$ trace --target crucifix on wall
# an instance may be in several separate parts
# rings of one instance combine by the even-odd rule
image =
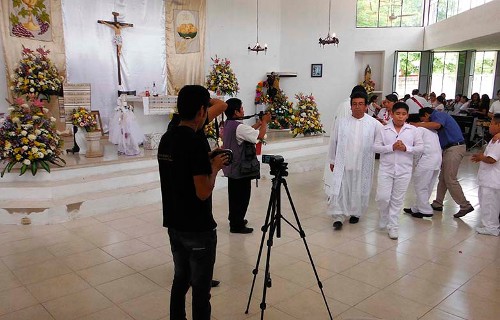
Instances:
[[[115,44],[117,49],[116,53],[118,73],[118,84],[121,85],[121,68],[120,59],[122,43],[121,28],[133,27],[133,24],[121,22],[118,22],[117,18],[120,14],[117,12],[112,12],[114,19],[113,21],[109,21],[99,20],[97,22],[105,25],[110,27],[114,30],[115,34],[113,40],[114,44]]]

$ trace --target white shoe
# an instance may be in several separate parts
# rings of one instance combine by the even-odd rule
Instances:
[[[398,230],[394,228],[390,229],[388,231],[389,238],[393,240],[397,240],[398,238]]]
[[[480,234],[486,235],[499,236],[500,232],[500,230],[496,229],[497,230],[493,230],[490,228],[482,227],[478,227],[477,226],[476,231]]]

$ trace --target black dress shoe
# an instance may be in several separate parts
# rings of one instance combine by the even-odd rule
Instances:
[[[441,206],[436,206],[432,204],[431,205],[432,209],[435,211],[443,211],[443,207]]]
[[[335,230],[341,230],[343,225],[342,222],[338,221],[335,221],[333,224],[334,231]]]
[[[218,287],[220,283],[220,281],[218,280],[212,280],[211,283],[211,287]]]
[[[425,214],[418,212],[413,212],[411,213],[412,217],[417,218],[429,217],[433,217],[433,214]]]
[[[359,222],[359,217],[353,216],[351,216],[349,220],[350,225],[351,224],[355,224]]]
[[[412,208],[403,208],[403,211],[408,214],[412,214],[414,212],[410,209]]]
[[[232,233],[247,234],[248,234],[253,232],[253,228],[251,228],[244,226],[245,227],[237,228],[230,228],[230,232]]]

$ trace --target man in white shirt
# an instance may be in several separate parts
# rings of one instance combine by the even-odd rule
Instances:
[[[418,89],[414,89],[413,91],[412,89],[412,96],[410,99],[406,100],[406,104],[408,105],[409,109],[409,114],[418,114],[418,113],[420,109],[425,107],[429,107],[430,105],[423,97],[419,96],[419,91]]]
[[[271,119],[271,115],[267,112],[262,118],[262,120],[251,126],[245,124],[240,121],[244,115],[244,110],[241,99],[231,98],[226,101],[227,105],[225,112],[228,119],[224,124],[223,141],[223,148],[232,150],[233,154],[233,162],[223,168],[224,175],[228,178],[228,191],[229,213],[228,217],[231,233],[247,234],[253,232],[253,228],[246,227],[247,221],[245,218],[251,195],[251,180],[260,177],[259,163],[255,155],[255,145],[259,139],[263,139],[267,129],[267,124]],[[243,161],[249,156],[252,158],[251,167],[242,166]],[[251,170],[254,166],[256,170]]]
[[[498,101],[497,99],[490,107],[488,114],[488,116],[492,119],[495,114],[499,114],[500,112],[500,88],[497,92]]]
[[[332,184],[328,190],[329,196],[327,213],[334,218],[333,228],[340,231],[346,218],[350,216],[349,223],[357,223],[368,207],[375,158],[372,148],[376,131],[383,126],[375,119],[366,114],[368,97],[364,92],[353,92],[351,96],[351,116],[339,118],[331,135],[328,156],[329,167],[333,175]]]
[[[393,118],[389,123],[377,132],[373,149],[375,153],[380,153],[380,162],[378,176],[378,183],[376,199],[379,207],[380,214],[379,227],[387,229],[389,238],[394,240],[398,239],[398,217],[403,205],[403,201],[411,178],[414,154],[423,152],[424,146],[421,135],[417,133],[417,128],[404,122],[408,119],[408,105],[403,102],[399,102],[394,105],[392,110]]]

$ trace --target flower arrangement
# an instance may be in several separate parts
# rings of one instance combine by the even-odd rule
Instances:
[[[263,96],[265,96],[264,88],[268,87],[267,86],[267,81],[261,81],[257,84],[256,88],[255,103],[256,105],[259,104],[263,103]]]
[[[40,47],[34,51],[23,46],[22,54],[22,58],[17,66],[15,67],[14,72],[11,76],[11,84],[10,89],[17,95],[33,94],[36,96],[43,94],[47,96],[54,94],[60,91],[62,85],[63,79],[58,73],[57,69],[50,59],[48,58],[49,50],[45,50]]]
[[[42,168],[50,173],[50,164],[61,166],[65,165],[65,161],[61,158],[63,141],[58,135],[56,131],[55,124],[56,119],[48,116],[49,109],[43,107],[42,101],[33,99],[28,101],[21,98],[16,98],[9,109],[10,115],[5,119],[0,120],[0,159],[8,163],[0,175],[2,178],[6,171],[9,173],[16,164],[21,164],[20,175],[23,175],[29,169],[34,176],[37,172],[38,168]]]
[[[85,129],[88,133],[89,132],[97,131],[98,126],[97,125],[97,118],[87,109],[83,107],[79,107],[81,108],[75,109],[73,110],[72,117],[72,121],[73,125],[78,126]]]
[[[280,88],[273,98],[270,98],[269,95],[263,95],[262,101],[268,105],[266,112],[270,112],[272,116],[272,120],[268,125],[270,129],[289,129],[291,117],[293,113],[293,103],[289,101],[286,95]]]
[[[299,93],[294,96],[298,100],[297,107],[294,111],[291,117],[292,133],[294,137],[300,134],[306,135],[313,134],[323,133],[325,132],[319,118],[320,117],[314,97],[312,94],[308,95],[304,95],[303,93]]]
[[[218,146],[222,146],[222,133],[223,129],[222,124],[223,123],[219,124],[219,136],[217,136],[217,132],[215,128],[215,119],[208,124],[204,126],[204,131],[206,138],[215,141],[216,145]]]
[[[239,90],[238,82],[236,77],[230,65],[230,61],[227,58],[219,59],[216,55],[215,58],[211,58],[213,64],[212,69],[207,78],[206,82],[206,86],[209,90],[226,95],[232,96],[236,95]]]
[[[375,82],[370,79],[368,79],[360,83],[365,89],[367,93],[368,94],[372,93],[375,89]]]

